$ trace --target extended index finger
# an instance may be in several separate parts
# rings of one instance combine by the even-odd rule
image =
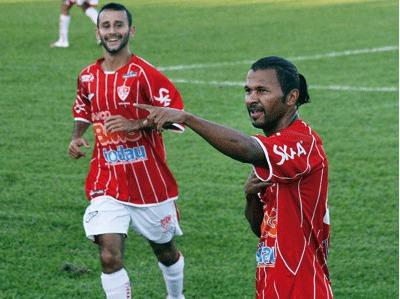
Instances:
[[[137,108],[146,110],[150,112],[154,109],[154,106],[145,104],[132,104]]]

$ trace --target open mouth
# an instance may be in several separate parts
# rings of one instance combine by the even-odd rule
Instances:
[[[250,116],[254,121],[263,115],[264,115],[264,111],[263,107],[255,106],[251,107],[249,107],[247,108]]]
[[[111,43],[115,43],[119,42],[120,38],[118,37],[110,37],[112,38],[108,38],[107,37],[106,42]]]

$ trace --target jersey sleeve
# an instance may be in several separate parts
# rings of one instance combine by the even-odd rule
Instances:
[[[311,136],[291,134],[282,134],[284,135],[278,134],[271,137],[267,137],[260,135],[254,136],[262,148],[266,157],[267,165],[261,166],[253,166],[256,174],[258,178],[264,181],[270,181],[274,183],[278,182],[283,183],[289,183],[300,179],[304,175],[310,172],[311,168],[310,159],[310,155],[315,145],[315,138]]]
[[[183,110],[184,106],[182,98],[180,93],[172,82],[162,73],[155,69],[151,69],[151,71],[142,73],[142,80],[146,81],[144,85],[146,88],[145,92],[146,96],[149,100],[149,104],[160,107],[167,107],[176,109]],[[178,124],[174,123],[169,129],[179,133],[183,132],[185,128],[183,124]]]
[[[75,101],[72,108],[72,113],[75,121],[80,121],[84,122],[91,123],[91,107],[90,102],[89,95],[87,91],[87,87],[81,79],[81,76],[79,76],[77,82],[77,92],[76,96]]]

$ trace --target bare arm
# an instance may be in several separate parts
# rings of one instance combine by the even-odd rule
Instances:
[[[263,213],[263,206],[258,196],[253,194],[251,195],[246,195],[245,216],[246,218],[249,223],[251,229],[256,236],[260,237],[261,235],[261,226],[263,219],[264,214]]]
[[[244,190],[246,199],[245,212],[245,216],[248,221],[253,232],[259,237],[261,236],[261,225],[264,217],[263,204],[259,198],[258,193],[262,191],[266,186],[270,185],[270,183],[265,182],[258,179],[253,171],[252,171],[245,185]]]
[[[127,119],[120,115],[115,115],[108,117],[105,121],[105,126],[106,132],[110,132],[111,133],[121,131],[129,132],[150,128],[150,124],[143,124],[146,119],[139,119],[135,120]]]
[[[173,123],[182,123],[189,127],[198,134],[220,152],[234,159],[245,163],[258,164],[263,164],[265,161],[264,153],[261,147],[255,139],[234,129],[217,124],[201,118],[190,113],[180,110],[168,108],[155,107],[149,105],[137,104],[136,107],[148,110],[150,113],[147,118],[149,124],[154,124],[154,127],[161,131],[165,124],[166,125]]]
[[[79,121],[75,121],[74,124],[71,141],[68,148],[68,152],[70,156],[74,159],[78,159],[86,156],[86,153],[81,150],[81,146],[83,146],[87,148],[89,148],[89,143],[83,137],[83,136],[87,129],[90,125],[90,123],[83,122]]]

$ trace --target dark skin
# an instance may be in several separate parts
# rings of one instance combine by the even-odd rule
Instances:
[[[145,109],[149,111],[145,124],[151,124],[157,129],[161,131],[165,125],[173,123],[181,123],[189,127],[204,139],[212,146],[223,154],[241,162],[248,163],[255,165],[266,165],[265,155],[262,148],[254,138],[236,130],[208,121],[188,112],[169,108],[154,107],[140,104],[135,106],[141,109]],[[285,96],[282,91],[275,69],[265,69],[256,71],[250,70],[247,75],[245,87],[245,102],[251,121],[254,126],[263,130],[265,135],[269,136],[280,130],[289,126],[298,117],[296,103],[299,96],[299,89],[293,89]],[[263,206],[257,194],[259,192],[269,184],[262,182],[251,174],[245,186],[246,203],[245,214],[254,233],[259,236],[263,213]]]
[[[250,227],[254,234],[259,237],[261,236],[261,232],[260,228],[264,217],[263,207],[263,203],[259,199],[258,193],[263,191],[267,187],[272,184],[271,183],[263,181],[257,178],[253,170],[250,174],[244,187],[244,191],[246,200],[245,211],[245,216],[250,225]]]
[[[127,63],[131,56],[128,43],[129,39],[134,36],[135,31],[135,27],[129,28],[127,14],[123,11],[103,10],[99,17],[99,22],[97,30],[98,37],[102,40],[104,51],[104,61],[102,67],[104,71],[115,71]],[[103,273],[113,273],[123,268],[123,261],[125,236],[121,234],[115,234],[111,233],[95,236],[95,243],[99,245],[100,259]],[[104,125],[107,133],[111,133],[121,131],[127,132],[150,129],[154,126],[148,123],[144,123],[145,119],[133,120],[125,118],[119,115],[113,115],[106,119]],[[79,159],[86,156],[86,154],[82,147],[89,148],[89,142],[82,137],[91,124],[81,121],[75,121],[71,141],[68,148],[69,155],[74,159]],[[173,240],[163,244],[158,244],[149,240],[150,245],[159,262],[166,266],[172,265],[178,261],[180,254],[175,245]]]

